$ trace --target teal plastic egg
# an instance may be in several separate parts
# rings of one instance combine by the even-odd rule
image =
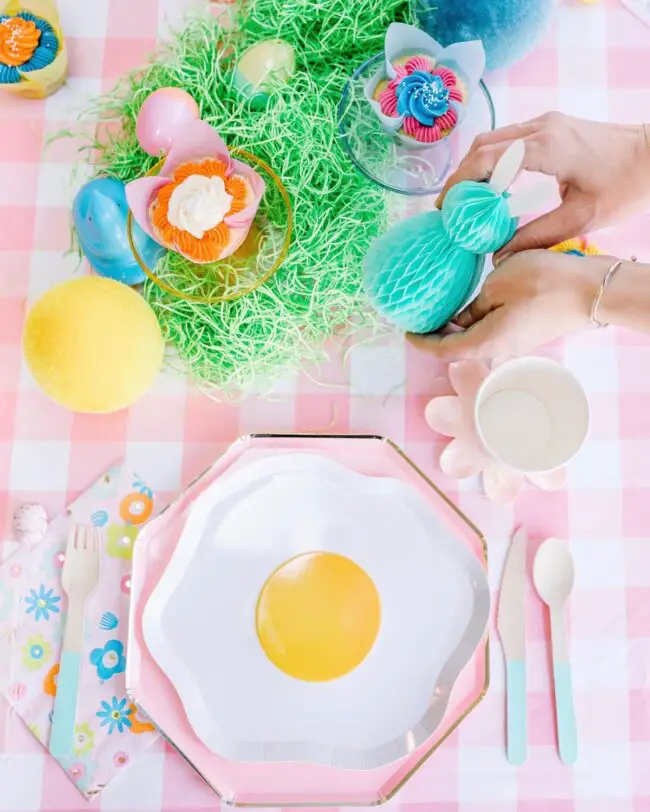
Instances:
[[[478,254],[487,254],[498,250],[511,239],[516,231],[518,220],[511,216],[506,194],[495,192],[488,184],[471,181],[462,181],[451,188],[446,195],[442,208],[443,225],[453,241],[467,251]]]
[[[449,322],[468,300],[479,281],[483,264],[483,257],[469,252],[451,240],[445,228],[441,211],[435,210],[412,217],[399,223],[372,243],[365,257],[363,273],[365,289],[374,308],[390,322],[405,332],[428,333],[439,329]]]

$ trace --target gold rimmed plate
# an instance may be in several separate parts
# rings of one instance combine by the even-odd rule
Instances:
[[[145,608],[172,561],[195,505],[210,499],[210,490],[233,478],[258,461],[273,465],[278,457],[287,460],[283,465],[294,465],[296,455],[317,455],[325,465],[332,462],[348,468],[354,479],[393,479],[417,492],[441,535],[447,536],[451,549],[458,545],[461,559],[468,555],[474,560],[469,565],[478,584],[485,583],[485,544],[479,532],[421,473],[395,445],[379,437],[299,437],[255,436],[238,441],[142,534],[135,549],[133,580],[133,608],[130,643],[135,654],[126,679],[133,702],[143,707],[181,753],[227,803],[244,806],[369,805],[385,802],[426,760],[484,696],[488,683],[487,646],[481,622],[472,643],[436,688],[429,683],[426,713],[440,713],[425,733],[420,729],[414,737],[397,738],[405,747],[390,754],[382,748],[373,751],[374,767],[344,746],[337,754],[329,747],[288,752],[284,746],[263,748],[245,746],[236,756],[224,749],[224,740],[208,740],[215,731],[194,726],[194,712],[185,707],[185,697],[172,686],[177,674],[165,677],[142,632]],[[387,592],[383,592],[383,576],[361,549],[349,555],[369,574],[386,598],[386,618],[389,610],[408,638],[415,624],[397,619]],[[232,615],[233,625],[249,624],[253,622],[255,599]],[[234,662],[232,652],[216,647],[222,668]],[[256,718],[254,697],[240,707]],[[321,719],[327,702],[314,699],[316,715]],[[480,605],[489,600],[485,589],[478,589]],[[448,640],[451,661],[460,648]],[[375,486],[368,483],[367,498],[373,498]],[[443,622],[438,629],[439,644],[445,635]],[[168,605],[169,617],[180,617],[177,611]],[[255,645],[254,634],[249,635],[251,653]],[[277,669],[274,677],[281,681],[285,678]],[[385,730],[374,731],[379,742]],[[326,473],[332,484],[338,477]],[[372,691],[381,686],[372,679]],[[264,582],[260,568],[258,587]],[[399,669],[401,655],[394,656]],[[307,685],[305,693],[316,695]],[[238,736],[243,727],[233,728]]]

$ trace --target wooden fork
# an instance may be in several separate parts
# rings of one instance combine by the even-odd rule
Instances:
[[[68,597],[68,610],[63,642],[50,739],[50,751],[55,758],[67,758],[73,755],[74,732],[80,673],[86,602],[99,582],[101,537],[99,528],[73,525],[69,533],[62,575],[62,587]]]

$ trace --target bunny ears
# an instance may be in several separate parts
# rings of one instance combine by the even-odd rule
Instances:
[[[517,177],[524,166],[525,156],[525,145],[523,139],[518,139],[509,145],[497,163],[487,184],[496,194],[505,194]],[[511,216],[515,218],[534,213],[546,208],[551,205],[554,194],[553,190],[547,185],[536,183],[525,189],[508,196],[508,206]]]
[[[543,196],[539,186],[524,195],[511,195],[508,190],[523,166],[525,155],[524,141],[515,141],[507,149],[498,162],[488,183],[464,179],[450,188],[440,209],[435,209],[398,222],[371,244],[364,260],[364,286],[370,302],[377,311],[400,330],[416,333],[428,333],[442,328],[469,301],[480,279],[485,255],[501,249],[514,235],[518,224],[518,214],[538,206]]]
[[[465,250],[480,255],[488,254],[499,250],[514,236],[520,216],[537,211],[547,202],[548,187],[538,183],[513,194],[508,191],[524,165],[525,157],[525,145],[523,140],[516,140],[509,145],[497,163],[490,178],[486,183],[469,180],[462,181],[450,188],[444,200],[441,211],[442,221],[451,241]]]
[[[506,192],[515,179],[522,168],[525,156],[525,146],[523,140],[519,139],[510,144],[497,163],[488,184],[496,193],[502,193]]]

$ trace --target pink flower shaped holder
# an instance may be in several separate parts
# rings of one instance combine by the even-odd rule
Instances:
[[[565,486],[565,472],[563,468],[544,473],[522,473],[494,458],[486,449],[477,432],[474,413],[477,396],[483,381],[488,377],[490,370],[487,365],[479,361],[469,360],[452,363],[449,367],[448,378],[438,378],[434,383],[435,395],[425,408],[425,419],[431,429],[441,435],[452,438],[441,454],[440,469],[451,478],[462,479],[482,475],[483,488],[487,497],[493,501],[503,503],[511,502],[516,499],[526,479],[543,490],[558,490]]]
[[[175,134],[172,146],[157,175],[142,177],[126,185],[126,197],[134,218],[147,235],[167,248],[177,252],[194,262],[212,261],[230,256],[242,245],[250,229],[265,191],[265,183],[259,174],[249,165],[231,157],[229,150],[214,128],[206,122],[199,120],[190,120]],[[174,183],[175,173],[194,162],[202,162],[209,158],[226,166],[225,177],[242,180],[246,188],[246,200],[243,209],[226,215],[223,219],[229,238],[219,257],[202,260],[190,254],[176,241],[170,244],[165,243],[152,222],[152,204],[161,190]]]

